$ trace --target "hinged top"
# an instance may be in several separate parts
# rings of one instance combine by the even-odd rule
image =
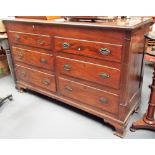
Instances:
[[[152,18],[150,17],[132,17],[128,19],[118,19],[111,21],[102,20],[98,20],[94,22],[73,22],[65,20],[63,18],[51,20],[43,20],[33,19],[11,18],[3,19],[4,21],[15,22],[21,22],[32,23],[49,24],[63,25],[80,26],[94,27],[107,28],[111,28],[126,29],[131,30],[137,28],[141,26],[152,22]]]

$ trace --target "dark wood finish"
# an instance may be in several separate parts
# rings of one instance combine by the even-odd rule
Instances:
[[[15,16],[16,18],[20,18],[33,19],[40,19],[47,20],[46,16]]]
[[[51,38],[50,36],[40,35],[29,34],[25,33],[15,32],[9,32],[9,36],[11,40],[11,42],[18,44],[26,45],[42,48],[47,49],[51,49]]]
[[[99,117],[110,124],[114,126],[116,130],[115,134],[122,137],[128,122],[129,117],[137,108],[139,104],[141,92],[143,60],[143,50],[144,40],[139,38],[144,35],[146,30],[150,26],[151,20],[143,18],[130,25],[126,23],[122,27],[122,23],[112,22],[89,23],[81,22],[70,22],[66,21],[62,22],[47,21],[41,20],[28,20],[24,19],[6,20],[4,22],[6,26],[8,34],[10,45],[12,49],[13,59],[17,75],[16,87],[20,89],[29,89],[59,100],[65,103],[90,113]],[[51,60],[51,64],[48,66],[40,65],[39,59],[47,53],[46,59]],[[18,55],[14,48],[21,48],[25,55],[23,62],[18,60]],[[42,39],[44,44],[42,46],[35,40]],[[25,70],[27,77],[22,77],[21,72]],[[17,33],[23,39],[15,40]],[[31,56],[31,53],[35,57],[35,61]],[[46,85],[50,81],[51,82],[47,87]],[[69,43],[69,47],[65,42]],[[32,52],[37,52],[37,55]]]
[[[48,35],[56,37],[73,38],[77,39],[93,41],[97,42],[103,42],[112,44],[116,44],[120,45],[122,44],[125,37],[124,33],[120,30],[114,29],[102,29],[102,32],[100,28],[98,29],[96,28],[95,30],[93,27],[69,26],[71,25],[65,26],[63,26],[63,30],[61,26],[62,25],[57,25],[53,24],[52,27],[47,24],[43,24],[43,21],[41,21],[42,24],[37,23],[39,22],[32,23],[31,24],[29,20],[29,23],[25,22],[23,23],[9,22],[7,25],[9,32],[15,31],[18,32],[29,33],[43,35]]]
[[[29,50],[16,47],[12,47],[12,51],[13,55],[15,61],[18,62],[18,61],[21,62],[31,65],[42,68],[50,70],[54,71],[52,70],[54,70],[53,67],[54,69],[54,64],[53,64],[54,62],[52,54],[48,54],[42,53],[35,51],[33,51]]]
[[[53,27],[54,25],[61,26],[66,26],[64,25],[71,26],[80,26],[90,28],[90,27],[97,28],[113,29],[122,30],[131,30],[129,31],[136,29],[140,27],[149,24],[147,23],[152,24],[152,18],[148,17],[139,17],[135,18],[125,19],[122,20],[118,19],[114,21],[105,21],[107,20],[100,22],[102,21],[96,22],[73,22],[63,21],[61,22],[53,20],[48,21],[42,20],[24,19],[13,19],[11,18],[3,19],[3,21],[7,21],[11,26],[15,21],[26,24],[28,23],[33,24],[42,24],[51,25],[51,23]]]
[[[33,86],[40,87],[46,90],[54,92],[56,91],[55,81],[55,77],[54,75],[50,75],[45,73],[43,73],[39,71],[33,70],[35,69],[28,68],[21,66],[17,65],[15,66],[16,71],[17,81],[21,81],[32,84]]]
[[[118,112],[118,108],[119,96],[118,96],[115,94],[110,93],[102,90],[98,89],[72,81],[65,79],[60,77],[59,80],[59,88],[60,94],[66,97],[80,101],[82,103],[88,104],[92,106],[111,113],[117,114]]]
[[[105,60],[109,60],[117,62],[119,62],[121,61],[122,51],[122,45],[112,44],[100,42],[89,41],[83,40],[78,40],[69,38],[65,38],[57,37],[55,39],[55,48],[57,52],[62,52],[79,55],[84,56],[86,56],[99,59]]]
[[[73,77],[89,81],[97,83],[103,85],[118,89],[119,89],[120,79],[120,70],[116,68],[114,68],[107,66],[103,66],[99,64],[95,64],[86,62],[73,59],[65,58],[58,56],[56,62],[57,66],[57,70],[59,74],[64,74]]]

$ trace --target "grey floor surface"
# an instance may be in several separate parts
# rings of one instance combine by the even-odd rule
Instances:
[[[65,104],[38,94],[30,92],[23,93],[19,93],[15,88],[14,83],[11,77],[9,76],[0,79],[0,96],[12,93],[14,98],[13,102],[7,102],[4,106],[0,108],[0,138],[14,138],[21,139],[26,138],[24,139],[33,138],[76,138],[80,139],[87,138],[105,139],[106,138],[110,139],[111,138],[116,139],[120,137],[113,135],[113,128],[108,125],[103,123],[102,120],[96,117],[66,105]],[[126,139],[144,139],[142,138],[151,139],[155,139],[155,132],[151,131],[143,130],[138,130],[133,133],[128,130],[132,122],[142,117],[143,114],[146,110],[147,105],[149,97],[150,90],[149,90],[148,86],[151,82],[152,78],[152,73],[153,69],[149,66],[145,66],[145,69],[142,96],[142,104],[138,114],[133,114],[130,118],[129,124],[127,128],[127,132],[125,138]]]

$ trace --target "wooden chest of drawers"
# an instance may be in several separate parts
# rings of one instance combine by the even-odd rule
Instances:
[[[143,35],[149,30],[151,20],[146,18],[142,20],[136,21],[133,25],[126,22],[123,26],[116,23],[104,23],[64,22],[18,19],[8,19],[4,20],[6,26],[12,53],[16,75],[16,87],[19,89],[29,89],[51,97],[95,115],[114,126],[116,130],[115,134],[119,136],[123,136],[129,117],[139,106],[141,92],[143,71],[144,41]]]

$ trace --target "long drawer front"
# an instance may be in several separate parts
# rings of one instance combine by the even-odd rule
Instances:
[[[12,47],[13,56],[15,61],[19,61],[24,63],[38,67],[40,67],[44,69],[47,69],[53,71],[54,66],[53,62],[54,62],[52,54],[48,54],[42,53],[36,51],[26,50],[28,49],[23,49],[15,47]]]
[[[23,45],[37,47],[47,49],[51,49],[51,45],[52,47],[51,42],[52,44],[51,40],[51,37],[47,35],[39,35],[33,34],[14,32],[8,32],[9,36],[11,42],[18,44],[22,44]]]
[[[71,59],[58,56],[56,60],[57,66],[57,70],[59,73],[60,74],[69,75],[69,76],[92,82],[113,88],[119,89],[120,85],[120,71],[119,69],[110,67],[97,64],[95,64],[87,62]]]
[[[122,48],[123,46],[121,45],[106,43],[91,41],[85,40],[73,39],[69,38],[55,37],[55,48],[57,52],[63,52],[73,54],[90,57],[100,59],[113,61],[118,62],[122,61],[121,60],[122,52]]]
[[[32,84],[32,86],[36,87],[36,86],[47,90],[49,91],[56,92],[55,80],[55,76],[53,75],[49,75],[49,74],[34,70],[34,69],[27,68],[22,66],[16,65],[16,69],[17,81],[21,81]]]
[[[103,91],[104,90],[97,89],[93,87],[87,86],[83,84],[59,77],[59,90],[61,95],[69,98],[74,99],[81,102],[92,106],[101,110],[104,110],[111,113],[116,114],[118,113],[118,110],[119,96],[116,96],[118,95],[107,92]]]

